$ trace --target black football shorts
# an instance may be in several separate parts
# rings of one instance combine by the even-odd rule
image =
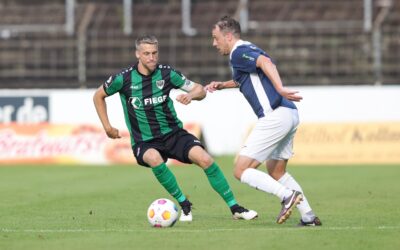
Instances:
[[[151,167],[143,161],[143,156],[146,151],[151,148],[156,149],[161,155],[165,163],[169,158],[175,159],[181,162],[186,163],[192,163],[188,156],[190,149],[195,146],[200,146],[204,148],[199,139],[194,136],[183,129],[181,129],[175,132],[172,132],[160,138],[156,138],[149,141],[139,142],[134,145],[133,150],[134,155],[139,165],[147,167]]]

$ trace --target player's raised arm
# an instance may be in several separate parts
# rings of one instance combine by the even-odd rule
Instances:
[[[120,138],[122,138],[121,137],[117,128],[112,127],[109,121],[107,110],[107,107],[105,99],[108,96],[105,91],[102,85],[96,91],[93,97],[94,104],[98,115],[105,131],[108,137],[113,139]]]
[[[279,94],[289,100],[299,102],[297,101],[303,100],[301,96],[297,95],[298,91],[295,91],[290,89],[283,86],[280,76],[275,64],[271,61],[271,59],[263,55],[260,55],[257,59],[256,63],[257,67],[262,69],[262,70],[268,77]]]

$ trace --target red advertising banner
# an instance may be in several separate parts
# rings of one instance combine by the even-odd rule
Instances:
[[[122,139],[113,140],[108,138],[103,130],[97,126],[89,125],[52,125],[47,123],[27,125],[13,123],[15,124],[0,124],[0,164],[45,163],[65,163],[88,164],[135,164],[136,161],[131,148],[129,133],[126,130],[121,132]],[[198,137],[200,134],[200,127],[195,124],[186,124],[184,128]]]

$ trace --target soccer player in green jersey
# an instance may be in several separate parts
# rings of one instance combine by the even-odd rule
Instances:
[[[184,130],[182,123],[178,118],[174,108],[173,102],[169,96],[171,89],[180,89],[186,92],[177,96],[176,100],[185,105],[189,104],[193,100],[201,100],[205,98],[206,92],[201,84],[192,82],[180,73],[169,66],[158,63],[158,41],[156,37],[151,35],[146,35],[136,39],[136,53],[137,63],[118,74],[112,76],[101,86],[96,91],[93,98],[97,112],[107,136],[113,139],[120,138],[119,131],[110,124],[107,112],[106,97],[119,93],[127,127],[130,133],[132,149],[138,163],[143,166],[150,167],[157,180],[179,203],[182,209],[180,221],[192,221],[191,203],[184,194],[180,188],[173,173],[168,168],[165,163],[169,157],[185,163],[194,163],[203,169],[212,187],[224,200],[230,208],[234,219],[241,219],[250,220],[257,217],[257,213],[241,206],[237,203],[228,183],[219,167],[205,150],[198,138]]]

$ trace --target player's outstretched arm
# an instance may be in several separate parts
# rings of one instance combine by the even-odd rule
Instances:
[[[106,92],[104,91],[103,86],[100,86],[96,91],[93,97],[94,104],[98,115],[105,131],[108,137],[113,139],[120,138],[121,138],[118,129],[115,128],[111,126],[108,116],[107,111],[107,107],[105,99],[107,96]]]
[[[295,91],[290,89],[283,86],[279,73],[274,63],[267,57],[263,55],[260,55],[257,59],[256,63],[257,67],[262,69],[262,70],[268,77],[279,94],[289,100],[299,102],[297,101],[303,100],[301,96],[297,95],[298,91]]]
[[[223,82],[217,81],[213,81],[209,83],[209,84],[205,86],[205,90],[211,93],[217,90],[219,90],[227,88],[234,88],[238,87],[238,86],[235,81],[231,80]]]
[[[205,98],[206,96],[206,91],[205,91],[203,86],[197,83],[193,83],[193,87],[186,93],[178,95],[176,98],[177,101],[185,105],[189,104],[192,100],[201,100]]]

